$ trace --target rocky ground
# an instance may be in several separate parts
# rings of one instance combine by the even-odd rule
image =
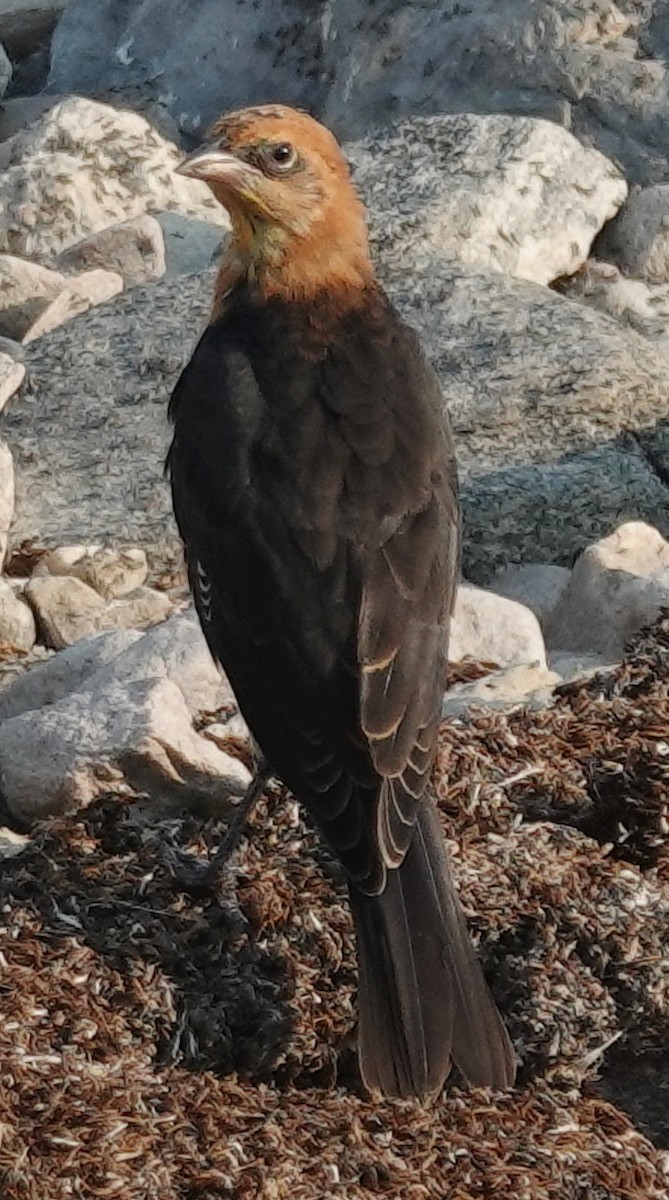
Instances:
[[[133,7],[120,0],[0,0],[0,374],[0,1185],[6,1200],[109,1196],[121,1200],[388,1196],[564,1200],[669,1199],[667,764],[669,749],[669,205],[664,6],[658,0],[468,6],[402,3],[359,11],[354,0],[288,20],[283,5],[215,5],[228,32],[214,36],[210,0],[181,28],[183,5],[148,1]],[[285,48],[271,78],[285,100],[305,99],[352,136],[344,147],[367,205],[377,270],[436,364],[457,435],[464,508],[464,579],[457,596],[436,786],[460,888],[492,987],[507,1018],[522,1067],[517,1090],[500,1097],[449,1088],[437,1105],[381,1104],[365,1096],[356,1074],[352,930],[335,866],[302,823],[293,798],[272,787],[218,894],[183,889],[179,866],[208,858],[249,778],[250,745],[230,689],[212,665],[190,605],[162,467],[169,438],[165,402],[204,325],[228,220],[203,186],[175,175],[180,131],[195,132],[208,112],[241,100],[264,99],[272,36]],[[212,54],[185,78],[182,64],[213,38]]]

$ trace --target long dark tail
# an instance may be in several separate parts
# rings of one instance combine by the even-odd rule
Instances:
[[[409,849],[400,868],[388,872],[387,885],[382,895],[367,897],[351,886],[350,894],[357,939],[359,971],[359,1047],[361,1072],[366,1085],[392,1097],[423,1097],[440,1090],[453,1061],[470,1084],[503,1088],[514,1083],[515,1063],[512,1045],[488,988],[472,945],[451,877],[447,853],[434,805],[426,799]]]

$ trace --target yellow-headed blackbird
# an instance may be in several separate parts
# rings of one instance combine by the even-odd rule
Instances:
[[[232,112],[214,125],[208,144],[185,160],[181,173],[207,181],[233,222],[231,243],[218,282],[211,321],[178,383],[169,406],[175,432],[168,460],[176,518],[185,546],[191,587],[208,646],[229,677],[245,719],[271,768],[302,801],[347,873],[358,948],[360,1066],[365,1083],[389,1096],[424,1096],[439,1090],[453,1061],[470,1083],[503,1087],[514,1081],[514,1053],[477,961],[460,909],[429,784],[444,684],[448,624],[458,572],[459,524],[456,465],[438,382],[412,330],[403,323],[376,280],[370,260],[364,212],[332,133],[305,114],[280,105]]]

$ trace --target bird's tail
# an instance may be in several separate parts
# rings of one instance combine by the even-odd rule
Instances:
[[[392,1097],[423,1097],[439,1091],[454,1061],[469,1084],[502,1088],[514,1083],[515,1063],[511,1042],[488,988],[474,950],[451,877],[448,858],[435,807],[427,798],[423,803],[409,850],[400,868],[389,871],[384,893],[368,897],[351,885],[350,892],[357,940],[359,971],[359,1044],[361,1072],[366,1085]]]

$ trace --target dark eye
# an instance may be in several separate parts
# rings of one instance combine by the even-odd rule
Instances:
[[[268,160],[272,167],[281,171],[287,171],[294,167],[297,161],[297,154],[293,145],[287,142],[283,142],[274,145],[269,148],[267,155]]]

